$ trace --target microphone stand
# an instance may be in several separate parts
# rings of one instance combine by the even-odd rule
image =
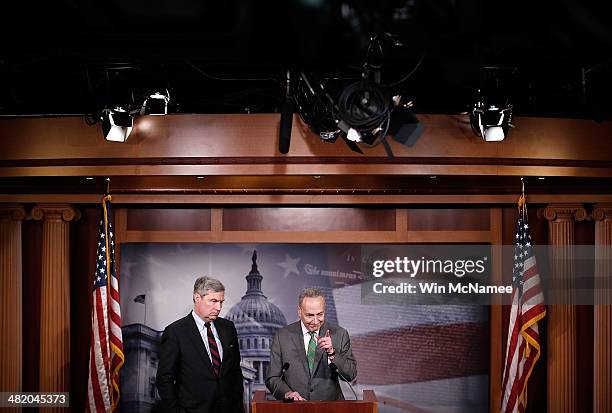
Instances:
[[[353,393],[355,397],[355,400],[359,400],[357,394],[350,381],[345,378],[342,374],[335,363],[330,363],[329,365],[333,372],[334,372],[343,380],[347,383]]]
[[[278,376],[273,376],[278,378],[279,376],[280,380],[274,387],[272,392],[272,396],[275,397],[275,393],[281,381],[284,380],[284,375],[286,371],[287,371],[289,367],[289,363],[285,363],[282,368],[281,370],[281,374]],[[285,398],[283,394],[283,402],[294,402],[293,398]]]

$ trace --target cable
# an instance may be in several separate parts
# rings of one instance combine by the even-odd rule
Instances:
[[[186,63],[202,75],[207,78],[212,80],[221,81],[272,81],[284,86],[284,83],[276,79],[271,77],[265,78],[223,78],[211,75],[205,72],[201,69],[192,63],[188,60],[185,60]]]
[[[352,128],[360,132],[370,132],[376,128],[381,127],[386,120],[388,120],[391,110],[390,106],[391,100],[385,91],[379,85],[366,81],[352,84],[345,88],[338,99],[337,108],[338,114],[338,118],[343,120]]]
[[[393,86],[397,86],[409,79],[416,71],[419,68],[423,61],[425,57],[423,53],[415,66],[410,72],[400,79],[398,81],[386,84],[382,84],[382,86],[389,87]]]

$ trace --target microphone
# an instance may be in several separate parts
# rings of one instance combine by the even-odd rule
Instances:
[[[279,152],[282,154],[286,154],[289,152],[291,136],[294,107],[293,101],[292,101],[290,96],[287,96],[282,104],[281,109],[281,113],[279,133]]]
[[[287,69],[286,90],[285,100],[282,102],[280,113],[281,111],[279,134],[279,145],[278,149],[281,154],[285,154],[289,153],[291,134],[294,109],[294,104],[291,95],[291,82],[290,78],[291,72]]]
[[[355,400],[359,400],[357,394],[350,381],[345,378],[339,370],[336,364],[332,362],[332,363],[329,364],[329,366],[332,370],[334,372],[347,383],[353,393],[355,397]]]
[[[284,375],[287,370],[289,369],[290,365],[291,364],[287,362],[283,364],[280,375],[271,377],[280,377],[281,382],[284,378]],[[272,394],[273,398],[277,389],[278,391],[278,387],[280,383],[280,380],[273,389]]]

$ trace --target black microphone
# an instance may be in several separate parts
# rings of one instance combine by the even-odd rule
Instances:
[[[274,377],[279,377],[281,381],[284,379],[284,375],[290,366],[290,363],[287,362],[283,364],[280,375],[276,376],[271,376]],[[275,393],[278,388],[279,383],[280,385],[280,380],[273,389],[272,394],[273,397],[275,397]]]
[[[289,152],[293,118],[294,109],[294,105],[291,93],[291,80],[290,78],[291,72],[287,69],[286,82],[286,93],[285,98],[281,106],[281,112],[279,132],[279,145],[278,149],[281,154],[286,154]]]
[[[279,152],[282,154],[286,154],[289,152],[291,136],[293,116],[294,110],[294,105],[292,100],[290,96],[287,96],[284,101],[281,107],[281,113],[279,133]]]
[[[329,364],[329,366],[332,370],[334,372],[340,376],[348,385],[353,393],[355,397],[355,400],[359,400],[356,392],[349,380],[346,379],[342,374],[335,363],[333,363],[333,362]]]

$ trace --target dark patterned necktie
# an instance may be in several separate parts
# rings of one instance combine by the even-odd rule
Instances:
[[[207,334],[210,352],[212,365],[215,376],[219,376],[219,373],[221,364],[221,360],[217,344],[211,328],[211,323],[206,321],[205,325],[207,329]]]
[[[309,335],[310,333],[310,339],[308,344],[307,357],[308,366],[311,372],[313,372],[316,349],[316,345],[315,332],[308,332]]]

